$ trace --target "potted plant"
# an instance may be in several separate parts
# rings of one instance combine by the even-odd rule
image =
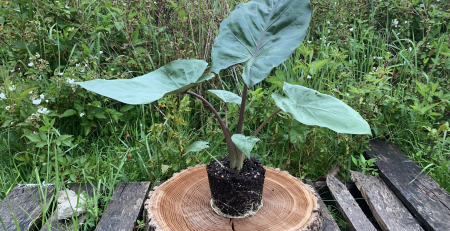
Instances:
[[[218,35],[213,44],[211,71],[217,74],[222,70],[237,64],[244,63],[242,78],[244,83],[244,88],[241,97],[231,92],[220,90],[208,90],[210,94],[226,103],[240,104],[239,119],[236,131],[230,131],[216,110],[205,98],[189,90],[198,84],[214,77],[212,73],[205,73],[208,64],[202,60],[177,60],[145,75],[131,79],[105,80],[95,80],[75,83],[86,89],[128,104],[148,104],[170,94],[188,94],[202,101],[216,117],[224,134],[229,157],[213,161],[207,165],[207,169],[211,192],[211,206],[217,214],[231,218],[240,218],[255,214],[262,206],[262,194],[265,170],[255,158],[250,158],[250,152],[258,140],[257,135],[264,125],[281,110],[289,114],[302,124],[323,126],[340,133],[361,134],[371,134],[369,124],[358,113],[341,101],[333,97],[302,86],[284,83],[283,90],[286,96],[276,93],[271,95],[279,109],[267,118],[251,136],[242,134],[246,100],[248,89],[265,79],[273,68],[285,61],[304,40],[311,15],[309,0],[254,0],[246,3],[240,3],[221,24]],[[195,142],[190,150],[205,148],[205,142]]]

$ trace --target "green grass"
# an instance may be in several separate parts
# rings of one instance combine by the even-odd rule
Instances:
[[[165,180],[174,173],[193,165],[207,163],[213,159],[205,152],[184,154],[192,142],[202,140],[210,142],[209,152],[216,157],[227,155],[223,135],[214,117],[199,101],[182,95],[169,97],[149,105],[129,106],[94,94],[73,86],[68,82],[102,78],[107,79],[130,78],[147,73],[173,60],[181,58],[202,58],[210,62],[210,51],[220,23],[235,6],[236,1],[188,1],[126,2],[80,1],[66,7],[65,3],[41,1],[29,4],[13,2],[0,2],[0,91],[8,98],[0,100],[0,200],[19,183],[54,183],[57,189],[69,188],[76,182],[102,182],[109,191],[108,195],[99,195],[83,230],[93,230],[117,183],[123,181],[152,181]],[[267,80],[250,90],[244,134],[251,134],[276,108],[270,97],[273,92],[281,92],[280,81],[303,85],[337,97],[356,109],[371,125],[373,136],[356,136],[336,133],[325,128],[303,126],[281,111],[261,131],[254,155],[267,166],[278,167],[288,171],[294,176],[314,179],[329,172],[338,161],[342,166],[341,175],[349,180],[349,171],[359,168],[352,163],[351,156],[359,157],[361,144],[372,138],[387,138],[403,151],[443,187],[450,192],[450,139],[447,135],[450,118],[450,91],[448,80],[450,65],[448,16],[449,3],[425,1],[426,8],[421,8],[419,3],[410,7],[403,1],[338,0],[313,3],[313,19],[304,42],[288,60],[274,70]],[[241,67],[237,66],[225,71],[218,77],[193,89],[202,95],[209,89],[224,89],[240,94],[243,87],[239,82]],[[238,106],[225,105],[206,95],[224,118],[226,109],[228,123],[231,130],[236,128]],[[31,115],[45,108],[50,111],[47,115]],[[42,93],[44,97],[39,105],[33,103]]]

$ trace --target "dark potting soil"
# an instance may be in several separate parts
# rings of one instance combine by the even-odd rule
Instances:
[[[222,167],[215,161],[210,162],[206,167],[211,191],[211,195],[215,202],[215,204],[221,211],[223,213],[234,217],[241,216],[251,210],[255,210],[262,202],[262,196],[265,174],[265,170],[259,161],[255,158],[251,158],[250,160],[246,157],[241,171],[229,168],[229,161],[228,157],[223,157],[218,160],[226,167]]]

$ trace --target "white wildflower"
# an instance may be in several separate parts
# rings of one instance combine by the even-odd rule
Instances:
[[[327,24],[330,24],[330,21],[327,21]]]
[[[40,54],[38,53],[36,53],[35,57],[38,58],[40,58]]]
[[[80,117],[83,117],[85,114],[86,113],[80,113]]]
[[[67,5],[65,5],[66,10],[67,9],[69,9],[71,8]]]
[[[349,32],[353,32],[354,29],[352,28],[348,29],[351,31]]]
[[[377,57],[377,59],[379,59],[380,60],[384,58],[382,57]]]
[[[403,22],[406,24],[409,22],[407,21]]]
[[[33,92],[34,91],[30,91],[29,94],[32,94]]]
[[[77,62],[76,67],[80,66],[79,62],[78,64]]]
[[[422,4],[418,5],[422,8],[425,8],[424,4]]]
[[[412,51],[412,47],[409,47],[409,51]]]
[[[313,41],[308,41],[306,42],[311,43]]]
[[[14,69],[11,69],[10,72],[13,73],[14,71]]]
[[[41,103],[41,99],[36,99],[38,100],[32,100],[32,102],[33,104],[38,105]]]
[[[43,109],[38,109],[38,111],[36,112],[43,114],[48,114],[49,112],[50,111],[46,108],[41,108]]]
[[[4,93],[0,93],[0,99],[6,99],[6,95]]]
[[[397,19],[394,19],[393,23],[396,28],[398,24],[399,23]]]
[[[13,85],[8,87],[10,91],[12,91],[16,89],[15,86],[16,85]]]
[[[307,79],[311,79],[311,76],[309,75],[308,74]]]
[[[80,72],[84,73],[85,71],[85,69],[81,69]]]
[[[29,68],[30,67],[34,65],[33,62],[29,62],[31,63],[28,63]]]
[[[70,84],[73,84],[74,83],[74,79],[70,79],[70,78],[66,81]]]
[[[50,101],[46,100],[44,101],[47,103]]]
[[[44,166],[47,164],[45,162],[41,164]]]
[[[328,29],[328,35],[330,33],[330,29]]]
[[[43,99],[44,99],[44,94],[40,94],[40,98]]]
[[[58,74],[61,76],[64,74],[61,72]]]
[[[104,51],[99,51],[99,54],[102,54],[103,52]]]
[[[115,70],[113,69],[115,68],[111,68],[111,71]]]

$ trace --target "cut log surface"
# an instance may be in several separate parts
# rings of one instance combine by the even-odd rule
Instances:
[[[339,227],[328,210],[327,207],[319,195],[317,191],[314,186],[312,181],[308,179],[306,182],[310,185],[313,186],[313,193],[315,196],[315,197],[319,198],[318,201],[320,209],[322,216],[322,228],[319,230],[322,231],[340,231]]]
[[[21,184],[16,186],[8,195],[7,197],[0,202],[0,217],[1,217],[6,229],[3,226],[0,222],[0,231],[9,231],[18,230],[12,215],[13,213],[21,230],[36,230],[41,225],[42,213],[43,208],[41,206],[49,205],[51,203],[50,199],[54,193],[54,185],[31,185],[33,184],[25,185]],[[43,197],[43,196],[45,196],[45,202]]]
[[[339,209],[344,217],[347,221],[352,230],[359,231],[363,230],[366,231],[375,231],[377,230],[368,219],[359,206],[356,201],[344,185],[337,179],[333,176],[329,175],[327,177],[327,185],[331,192],[337,204]]]
[[[391,143],[378,139],[369,141],[369,145],[372,150],[364,153],[370,158],[377,158],[376,164],[380,171],[380,176],[383,180],[408,209],[427,230],[435,230],[437,231],[450,230],[450,195],[446,190],[441,187],[419,167],[413,162],[400,150]]]
[[[71,230],[75,230],[74,223],[73,224],[74,219],[58,220],[57,219],[57,213],[55,210],[52,216],[51,216],[47,222],[47,223],[51,223],[50,228],[50,230],[47,225],[48,224],[44,224],[44,225],[41,229],[41,231],[47,231],[49,230],[54,231]],[[90,184],[88,183],[84,183],[80,184],[76,184],[70,188],[70,189],[79,195],[82,193],[85,193],[90,197],[86,199],[92,198],[98,195],[94,195],[94,191],[96,193],[101,193],[103,189],[102,185],[99,189],[97,183]],[[83,224],[86,219],[87,213],[86,213],[79,215],[77,218],[78,223],[78,227]]]
[[[109,231],[113,230],[118,231],[129,231],[134,229],[136,221],[143,210],[143,203],[150,187],[150,182],[130,182],[126,183],[120,182],[115,189],[112,198],[102,216],[102,217],[95,230],[98,231]]]
[[[287,173],[271,168],[266,168],[265,182],[263,192],[263,208],[254,216],[241,219],[231,219],[220,216],[213,212],[210,203],[211,196],[206,171],[206,165],[198,165],[178,173],[159,187],[155,187],[149,194],[150,199],[146,201],[145,208],[148,214],[146,218],[146,230],[181,231],[244,231],[255,230],[262,231],[267,230],[287,231],[308,230],[319,231],[322,225],[322,220],[317,199],[312,192],[312,187],[303,183]]]
[[[401,231],[420,231],[424,229],[420,225],[401,202],[380,178],[375,176],[370,176],[357,172],[351,171],[351,175],[352,179],[361,192],[381,228],[386,231],[392,230]]]

